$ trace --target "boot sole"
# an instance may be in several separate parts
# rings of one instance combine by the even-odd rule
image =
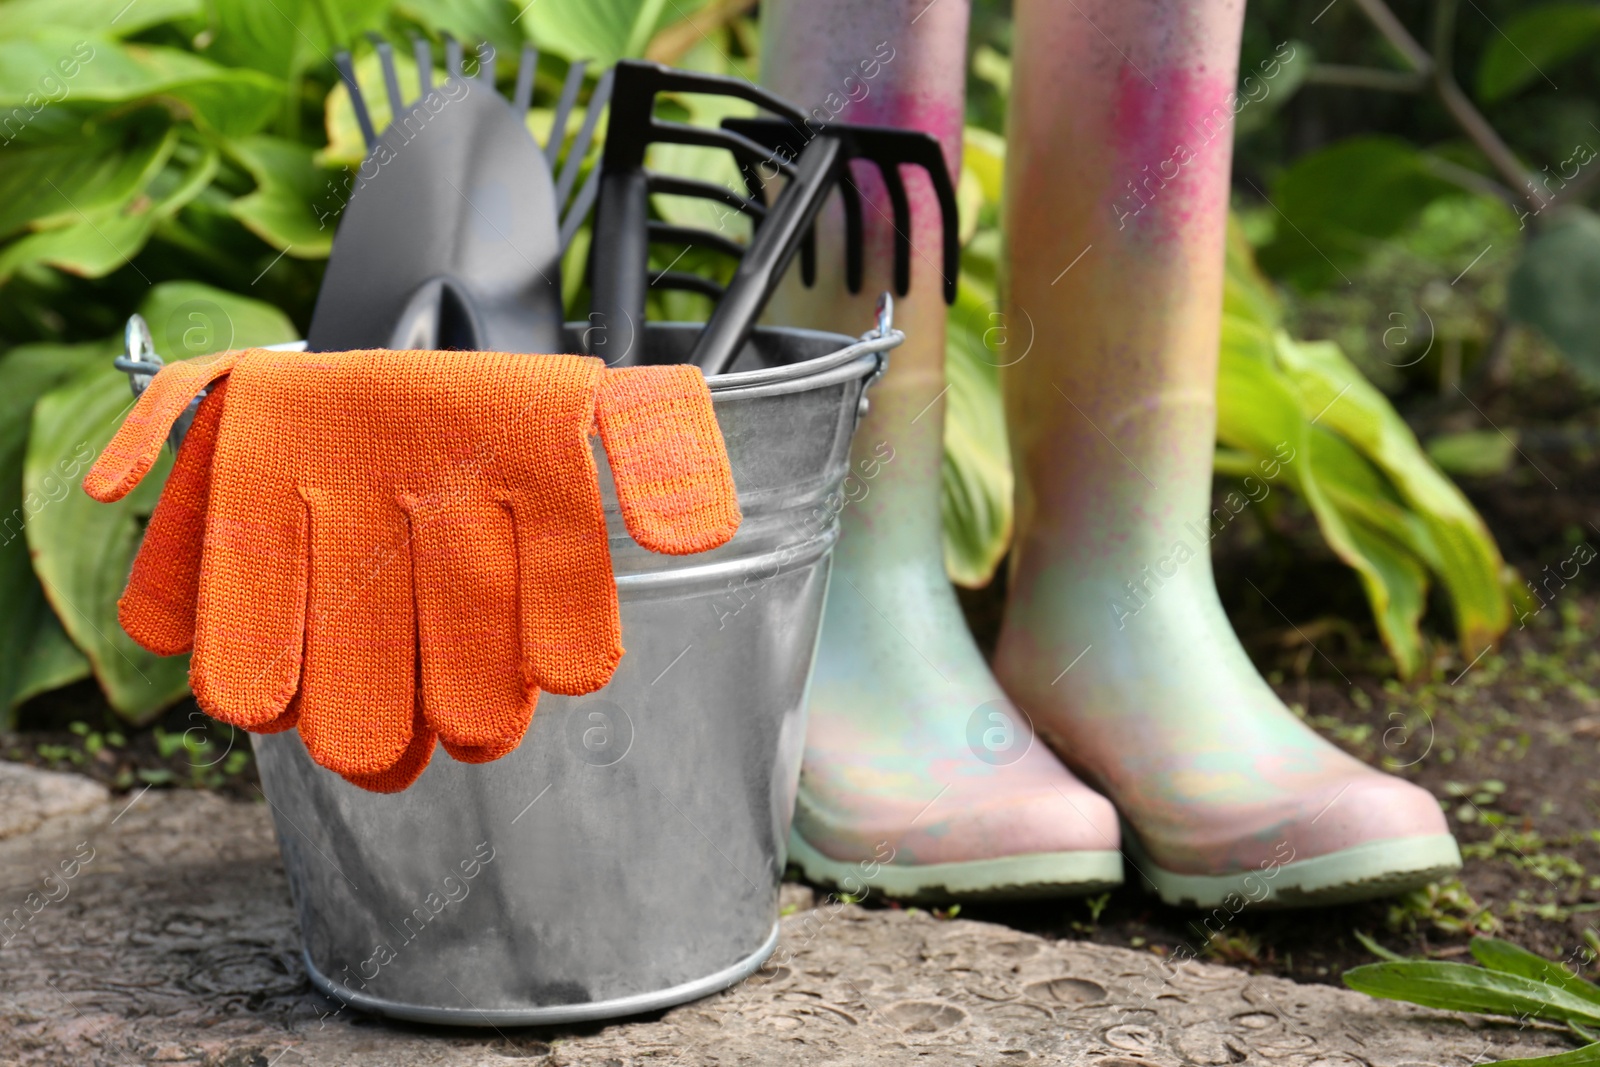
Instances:
[[[1346,903],[1393,895],[1417,888],[1460,869],[1463,864],[1457,843],[1450,834],[1430,835],[1371,842],[1317,857],[1225,875],[1194,875],[1168,871],[1151,861],[1132,829],[1124,825],[1123,842],[1143,883],[1169,905],[1206,909],[1225,906],[1235,914],[1247,905],[1282,908]]]
[[[809,844],[797,831],[790,832],[789,859],[810,883],[836,888],[865,897],[875,891],[890,899],[921,902],[1005,900],[1084,895],[1117,887],[1123,883],[1123,857],[1116,850],[1027,854],[986,860],[922,865],[901,865],[831,859]]]

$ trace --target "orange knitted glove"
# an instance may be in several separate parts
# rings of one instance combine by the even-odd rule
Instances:
[[[169,425],[203,387],[227,374],[203,402],[153,517],[120,608],[124,627],[140,644],[167,655],[194,645],[191,678],[197,699],[215,718],[257,731],[298,727],[314,760],[368,788],[401,789],[427,764],[435,732],[455,758],[483,762],[513,749],[525,730],[540,688],[577,695],[606,684],[623,650],[601,500],[588,436],[597,427],[606,446],[626,524],[641,546],[670,553],[704,551],[730,538],[740,522],[731,476],[703,378],[695,367],[670,366],[608,371],[594,358],[455,352],[276,353],[258,350],[169,365],[158,375],[84,481],[92,497],[113,501],[132,489],[155,462]]]

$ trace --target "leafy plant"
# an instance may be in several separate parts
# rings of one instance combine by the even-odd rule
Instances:
[[[1498,938],[1474,937],[1470,949],[1481,966],[1423,959],[1392,959],[1347,970],[1342,977],[1349,987],[1376,997],[1398,1000],[1438,1009],[1511,1017],[1523,1021],[1534,1019],[1564,1024],[1585,1044],[1581,1048],[1555,1055],[1499,1061],[1521,1067],[1589,1067],[1600,1062],[1600,1041],[1593,1028],[1600,1028],[1600,988],[1558,964]]]
[[[1331,549],[1360,576],[1381,635],[1402,676],[1412,677],[1422,664],[1421,620],[1430,575],[1439,579],[1451,598],[1461,650],[1468,659],[1476,657],[1505,631],[1511,619],[1505,566],[1487,528],[1457,487],[1434,466],[1397,412],[1332,342],[1296,342],[1282,328],[1282,310],[1274,292],[1256,268],[1240,228],[1230,227],[1218,396],[1218,471],[1261,476],[1266,471],[1305,499]],[[1285,442],[1295,458],[1279,464]]]

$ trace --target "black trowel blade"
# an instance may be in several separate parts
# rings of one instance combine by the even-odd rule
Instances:
[[[544,353],[562,351],[558,218],[550,169],[534,140],[502,97],[480,83],[452,77],[432,90],[385,130],[358,173],[353,194],[341,218],[308,335],[308,348],[314,352],[386,347],[420,286],[442,276],[453,279],[476,312],[479,346],[489,351]]]

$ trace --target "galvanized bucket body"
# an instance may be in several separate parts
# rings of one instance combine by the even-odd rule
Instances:
[[[440,751],[415,786],[395,796],[366,793],[312,763],[295,732],[254,737],[255,748],[299,918],[309,974],[320,989],[359,1008],[406,1019],[457,1025],[530,1025],[614,1017],[681,1003],[731,985],[760,965],[776,942],[777,896],[804,741],[806,690],[819,627],[838,515],[826,502],[847,473],[850,442],[866,390],[898,333],[856,343],[839,335],[775,328],[758,330],[733,373],[710,382],[745,519],[729,544],[699,556],[667,557],[644,552],[627,537],[598,448],[626,652],[610,684],[587,697],[541,696],[529,732],[517,751],[489,765],[464,766]],[[646,342],[658,360],[693,345],[695,325],[651,325]]]

